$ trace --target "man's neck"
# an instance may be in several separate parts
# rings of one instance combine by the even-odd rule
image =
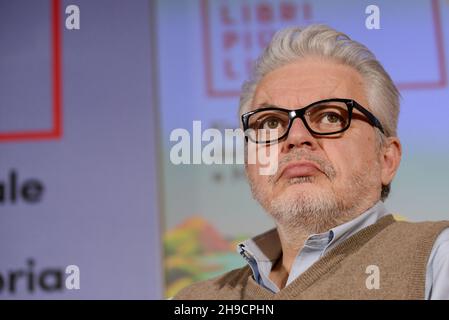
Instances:
[[[311,233],[301,228],[303,230],[295,230],[294,234],[290,233],[286,230],[282,230],[278,225],[278,230],[279,238],[281,243],[282,251],[281,255],[278,260],[274,263],[269,277],[280,289],[284,288],[288,279],[293,263],[297,255],[302,249],[304,246],[305,242]]]
[[[280,289],[284,288],[286,284],[294,262],[297,256],[304,246],[306,241],[311,235],[326,232],[335,227],[351,220],[356,217],[346,216],[344,220],[340,221],[333,221],[328,223],[327,225],[314,226],[296,226],[292,228],[289,226],[285,228],[279,225],[278,224],[277,229],[282,250],[280,257],[273,265],[269,277],[278,287]]]

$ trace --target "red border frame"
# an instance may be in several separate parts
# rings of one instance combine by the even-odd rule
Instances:
[[[440,11],[438,0],[431,0],[432,12],[432,18],[434,26],[434,32],[436,43],[439,74],[439,79],[431,82],[410,82],[396,83],[398,89],[403,90],[411,89],[415,90],[426,89],[436,89],[446,87],[448,83],[444,45]],[[203,51],[205,63],[206,92],[209,97],[218,98],[234,97],[240,95],[240,91],[234,90],[216,90],[213,81],[213,69],[211,63],[210,27],[208,18],[209,4],[209,0],[201,0],[201,8],[203,40]]]
[[[52,62],[51,66],[52,82],[52,89],[53,93],[52,98],[52,128],[48,130],[18,131],[10,132],[0,132],[0,142],[25,141],[32,141],[56,139],[60,139],[62,136],[62,79],[61,56],[62,56],[61,39],[60,10],[60,0],[51,0],[51,48]]]

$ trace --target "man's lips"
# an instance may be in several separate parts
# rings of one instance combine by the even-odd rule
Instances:
[[[321,172],[320,168],[315,163],[306,161],[300,161],[298,162],[294,162],[289,164],[283,168],[279,176],[279,180],[281,178],[291,179],[290,178],[306,176],[311,176],[317,173],[317,172]]]

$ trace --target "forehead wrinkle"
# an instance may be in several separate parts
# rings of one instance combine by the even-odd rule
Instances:
[[[320,86],[319,85],[320,89],[317,96],[316,91],[313,99],[307,98],[308,93],[302,94],[300,93],[298,88],[293,86],[289,88],[285,87],[282,88],[282,94],[273,94],[278,98],[274,98],[272,94],[268,91],[261,89],[257,95],[255,101],[253,108],[266,104],[280,106],[280,107],[297,108],[305,107],[305,106],[317,101],[332,98],[346,98],[334,93],[332,93],[338,90],[338,85],[329,85],[327,86]],[[311,88],[315,88],[318,86],[308,87]],[[306,90],[300,89],[306,92],[308,88]]]

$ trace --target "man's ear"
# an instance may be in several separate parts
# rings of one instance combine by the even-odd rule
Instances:
[[[383,185],[388,185],[393,179],[399,167],[401,159],[402,153],[402,149],[400,141],[397,137],[388,137],[382,148],[381,155],[381,179]]]

